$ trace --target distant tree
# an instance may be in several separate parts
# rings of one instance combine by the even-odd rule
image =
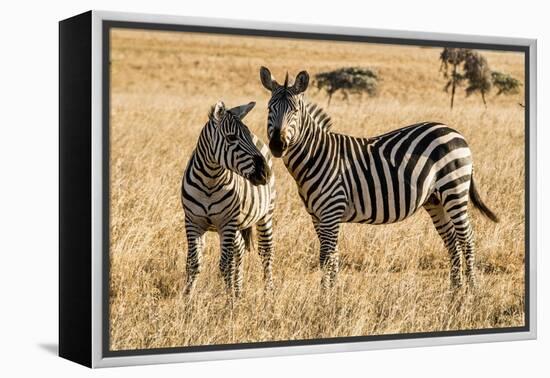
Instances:
[[[318,89],[323,90],[328,94],[328,106],[330,105],[331,99],[333,94],[338,91],[342,92],[344,99],[348,99],[348,94],[365,92],[370,96],[375,96],[377,92],[378,80],[378,76],[376,72],[370,69],[357,67],[345,67],[336,70],[320,73],[315,75],[315,82]]]
[[[440,55],[441,64],[440,69],[448,80],[444,88],[447,93],[451,88],[451,109],[453,108],[455,92],[457,87],[465,83],[468,83],[465,89],[467,97],[476,92],[480,93],[484,105],[487,106],[486,96],[494,85],[498,90],[497,95],[517,93],[521,83],[509,75],[495,71],[491,71],[487,59],[479,53],[469,49],[451,48],[445,48]]]
[[[478,91],[486,108],[487,105],[485,96],[491,89],[491,71],[488,65],[486,58],[477,52],[470,51],[467,55],[464,62],[464,75],[468,82],[468,86],[466,88],[466,95],[468,96]]]
[[[508,74],[496,71],[493,71],[491,74],[493,86],[498,89],[497,95],[506,94],[504,95],[517,94],[519,91],[519,89],[522,84],[520,81]]]
[[[444,89],[447,93],[451,88],[451,100],[450,107],[453,108],[454,102],[454,97],[456,92],[456,88],[461,85],[466,78],[463,72],[461,72],[460,67],[465,62],[467,57],[470,53],[470,49],[450,48],[445,48],[440,55],[441,66],[440,64],[440,71],[443,71],[444,78],[448,79]]]

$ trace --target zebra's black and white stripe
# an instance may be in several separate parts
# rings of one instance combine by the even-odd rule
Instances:
[[[359,138],[330,132],[331,119],[319,106],[304,102],[303,93],[307,88],[310,76],[305,71],[299,72],[293,86],[288,86],[288,74],[282,86],[276,82],[267,68],[262,67],[260,74],[263,85],[273,93],[268,105],[268,128],[269,146],[274,157],[282,157],[284,164],[297,183],[299,193],[312,220],[320,242],[320,264],[324,271],[323,287],[332,285],[338,270],[337,240],[341,222],[384,224],[400,221],[410,216],[423,206],[428,211],[437,230],[449,251],[451,260],[451,284],[454,288],[462,283],[462,252],[466,263],[465,274],[470,284],[474,285],[474,235],[467,212],[468,198],[487,216],[497,222],[496,216],[482,203],[474,185],[471,152],[463,136],[446,125],[433,122],[425,122],[406,127],[372,138]]]
[[[252,227],[256,226],[258,238],[258,251],[262,260],[266,288],[272,288],[273,239],[272,228],[272,218],[275,196],[274,179],[271,173],[271,156],[268,148],[240,121],[254,107],[254,103],[227,110],[222,102],[218,102],[211,110],[209,120],[202,130],[196,147],[189,161],[182,180],[182,202],[185,214],[185,226],[188,245],[186,293],[190,293],[194,287],[197,275],[201,269],[201,261],[205,231],[218,231],[220,238],[221,255],[219,266],[230,294],[239,296],[242,288],[242,259],[251,242]]]

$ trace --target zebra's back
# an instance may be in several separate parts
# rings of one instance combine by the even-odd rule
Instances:
[[[366,139],[343,136],[341,156],[343,161],[341,165],[342,181],[348,202],[346,210],[342,218],[344,222],[356,222],[378,224],[390,223],[402,220],[415,213],[428,199],[431,195],[444,196],[457,193],[457,189],[468,191],[472,167],[471,152],[463,136],[448,126],[437,123],[423,123],[409,126],[374,138]]]

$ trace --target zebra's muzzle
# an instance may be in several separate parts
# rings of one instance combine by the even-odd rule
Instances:
[[[249,178],[250,182],[254,185],[266,185],[271,176],[271,171],[264,158],[260,156],[256,156],[254,159],[254,172]]]
[[[287,144],[283,141],[282,141],[278,138],[272,138],[270,141],[269,146],[270,150],[274,157],[280,158],[284,153],[287,147]]]

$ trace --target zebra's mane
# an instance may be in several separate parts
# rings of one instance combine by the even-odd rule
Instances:
[[[321,107],[314,103],[309,102],[304,104],[307,111],[312,118],[315,123],[321,130],[325,132],[329,132],[332,126],[332,120],[330,116]]]

